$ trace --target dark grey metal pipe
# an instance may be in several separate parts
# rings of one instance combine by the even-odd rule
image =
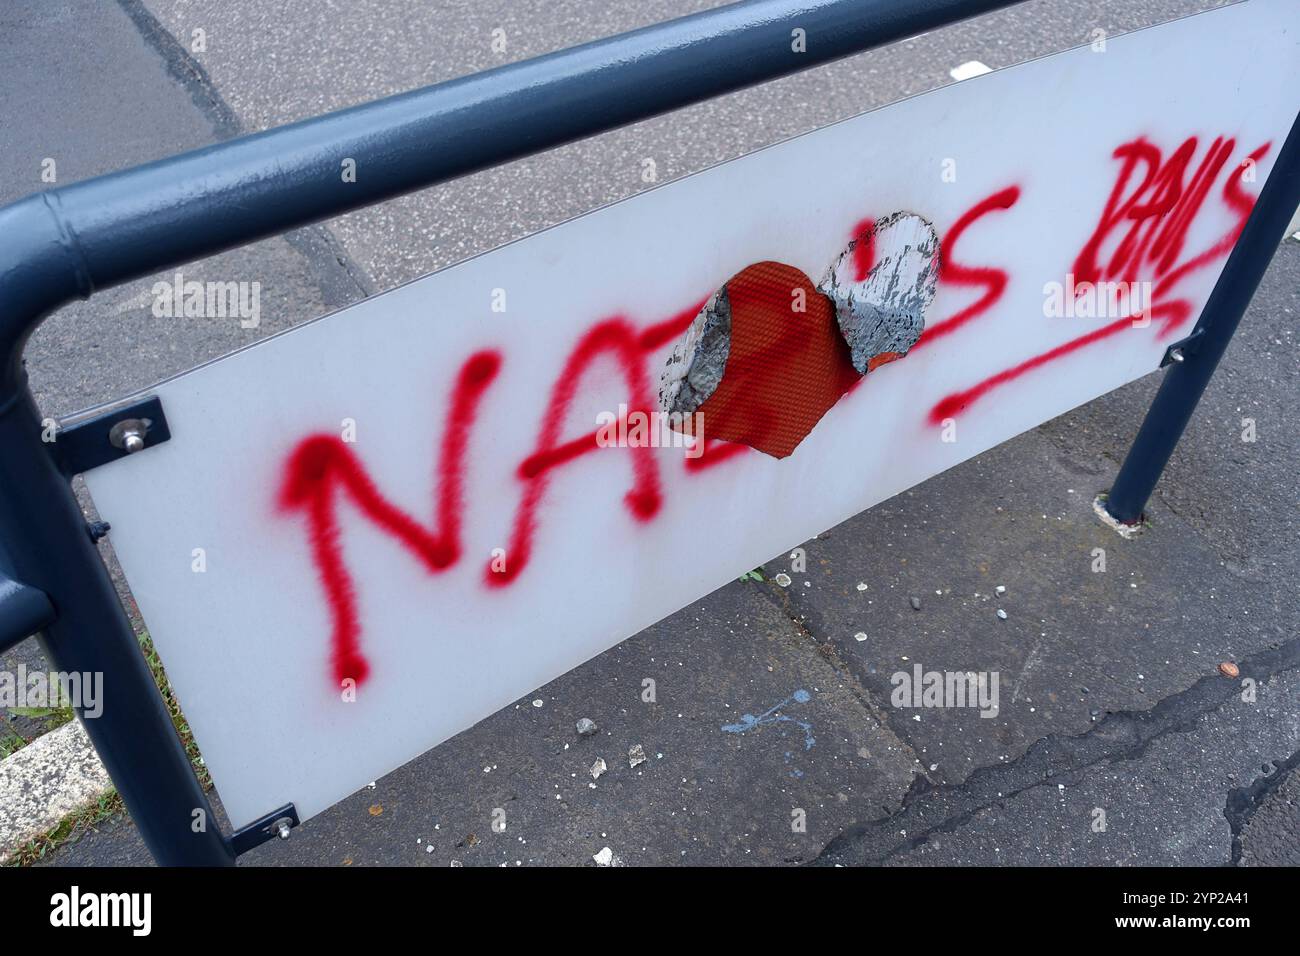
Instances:
[[[54,611],[47,595],[35,588],[16,582],[0,571],[0,653],[5,652],[50,623],[54,618]]]
[[[821,64],[1023,0],[748,0],[293,124],[33,196],[0,211],[0,400],[11,393],[20,378],[17,355],[38,318],[74,297],[488,167]],[[343,183],[340,164],[349,157],[357,162],[357,182]],[[804,29],[806,52],[793,52],[792,30]]]
[[[42,440],[40,418],[27,390],[0,407],[0,533],[24,586],[47,597],[58,617],[42,624],[42,647],[56,672],[96,675],[100,678],[99,715],[81,721],[151,852],[162,865],[232,865],[234,854],[194,773],[101,557],[91,540],[81,508]],[[81,716],[82,701],[73,703]]]
[[[1170,365],[1104,504],[1109,514],[1121,523],[1137,523],[1142,517],[1144,508],[1269,265],[1292,215],[1300,204],[1300,118],[1298,114],[1245,225],[1201,313],[1182,361]]]

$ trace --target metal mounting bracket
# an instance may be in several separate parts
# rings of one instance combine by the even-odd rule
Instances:
[[[1197,328],[1187,337],[1171,344],[1166,350],[1159,367],[1163,368],[1171,364],[1184,362],[1186,358],[1194,355],[1204,333],[1203,329]]]
[[[235,832],[229,840],[235,856],[239,856],[273,839],[287,839],[292,828],[298,826],[300,821],[294,804],[289,803]]]
[[[151,396],[144,399],[118,406],[106,412],[65,425],[60,424],[53,443],[53,451],[60,470],[67,475],[75,475],[167,441],[171,436],[159,397]]]

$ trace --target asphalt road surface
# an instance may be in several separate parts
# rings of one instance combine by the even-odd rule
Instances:
[[[1300,862],[1300,642],[1297,638],[1296,353],[1300,242],[1285,243],[1150,508],[1151,528],[1123,543],[1091,515],[1091,497],[1108,486],[1159,379],[1151,376],[992,450],[807,543],[808,571],[794,588],[769,583],[785,561],[772,562],[764,581],[735,582],[530,695],[545,706],[511,706],[307,823],[288,841],[259,848],[246,863],[587,864],[606,845],[626,863],[930,863],[1267,864]],[[43,408],[58,415],[125,393],[286,327],[641,190],[643,159],[671,179],[879,105],[952,82],[949,71],[972,60],[997,68],[1216,5],[1192,0],[1047,0],[1021,6],[437,187],[186,267],[187,277],[261,281],[263,323],[161,322],[149,316],[149,278],[60,311],[32,339],[28,365]],[[0,14],[0,203],[39,189],[42,159],[56,158],[60,184],[705,8],[697,2],[306,0],[10,0]],[[888,706],[888,675],[902,658],[999,671],[1014,682],[995,722],[941,711],[918,722]],[[784,700],[794,687],[809,687],[818,745],[793,774],[781,740],[720,733],[719,724]],[[147,863],[130,821],[117,819],[64,848],[51,863]],[[615,767],[595,791],[572,781],[598,755],[610,758],[637,742],[652,756],[642,768]],[[1249,705],[1215,667],[1233,659],[1261,688]],[[656,676],[672,702],[647,709],[636,696],[643,676]],[[1113,556],[1109,574],[1082,574],[1080,557],[1103,545]],[[1259,442],[1238,441],[1243,408],[1258,420]],[[994,586],[1006,586],[1007,621],[990,614]],[[40,661],[31,642],[6,657],[6,666]],[[572,722],[592,716],[602,733],[579,741]],[[513,808],[505,835],[489,828],[494,807]],[[807,832],[791,832],[791,807],[806,809]],[[506,30],[506,53],[491,48],[493,29]]]

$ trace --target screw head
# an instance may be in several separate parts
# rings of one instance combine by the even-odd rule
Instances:
[[[1175,348],[1170,351],[1169,357],[1172,362],[1181,363],[1185,360],[1185,356],[1181,348]]]
[[[132,454],[141,450],[145,447],[145,438],[151,423],[148,419],[126,419],[115,424],[109,432],[110,443],[115,447],[123,449],[127,454]]]

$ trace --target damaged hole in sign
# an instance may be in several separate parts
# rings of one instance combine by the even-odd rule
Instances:
[[[939,239],[931,223],[913,213],[897,212],[875,223],[874,227],[850,243],[819,284],[819,289],[833,301],[839,327],[850,348],[854,369],[863,374],[904,356],[918,341],[925,327],[924,316],[936,293],[939,268]],[[865,279],[858,281],[863,257],[860,245],[869,243],[867,259],[875,262]]]
[[[819,288],[799,268],[772,261],[756,263],[736,274],[712,295],[672,351],[660,376],[659,403],[671,422],[692,422],[694,413],[702,413],[704,437],[745,444],[779,459],[789,456],[828,410],[868,371],[904,356],[924,329],[924,313],[934,296],[938,270],[938,240],[932,225],[912,213],[896,213],[879,221],[853,240],[826,273]],[[878,258],[869,270],[865,268],[875,254]]]

